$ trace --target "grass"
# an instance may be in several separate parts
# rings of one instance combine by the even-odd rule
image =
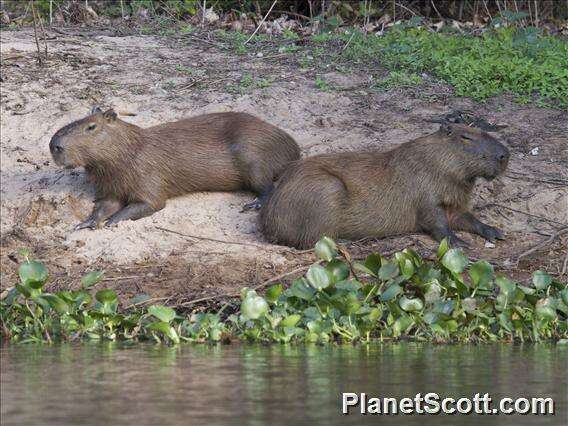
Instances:
[[[316,245],[315,252],[319,260],[287,288],[280,284],[269,287],[262,296],[256,289],[242,288],[239,309],[230,314],[224,313],[232,303],[228,303],[217,312],[209,311],[183,315],[170,307],[152,304],[146,308],[135,308],[150,301],[148,295],[139,295],[130,300],[130,308],[119,309],[120,301],[116,293],[109,289],[93,290],[101,281],[103,273],[91,272],[81,279],[82,290],[45,292],[49,272],[42,263],[30,259],[29,251],[21,252],[25,260],[19,267],[19,280],[0,302],[0,316],[3,338],[22,343],[88,340],[117,340],[138,341],[147,340],[177,344],[183,341],[198,342],[215,342],[234,339],[270,343],[305,342],[320,343],[335,342],[368,342],[374,339],[393,340],[404,338],[420,341],[453,342],[524,341],[555,341],[568,344],[568,283],[561,283],[542,271],[534,271],[531,285],[521,285],[502,275],[496,275],[491,264],[482,260],[472,262],[459,250],[449,248],[445,240],[440,244],[435,261],[424,260],[412,249],[405,249],[388,259],[378,254],[371,254],[362,262],[354,261],[329,238],[324,237]]]
[[[480,37],[471,35],[435,33],[425,29],[400,26],[380,36],[374,35],[365,37],[362,33],[356,33],[343,53],[344,58],[359,64],[376,63],[390,70],[414,75],[422,73],[429,73],[453,86],[457,95],[482,100],[505,93],[510,92],[522,100],[531,100],[535,95],[541,103],[551,103],[564,109],[568,108],[568,42],[563,39],[543,35],[539,29],[500,28],[487,31]],[[352,36],[344,35],[343,39],[348,40]]]
[[[389,76],[372,85],[383,90],[401,87],[416,86],[422,83],[422,74],[427,74],[452,85],[457,96],[470,97],[479,101],[503,94],[512,94],[519,103],[534,102],[540,106],[568,109],[568,43],[566,39],[545,35],[539,28],[494,27],[484,31],[481,36],[456,32],[434,32],[418,26],[420,22],[416,20],[395,26],[381,35],[375,34],[364,35],[358,28],[347,31],[322,33],[309,37],[309,42],[300,45],[288,44],[296,39],[289,29],[280,39],[286,41],[284,49],[279,46],[278,39],[260,35],[254,37],[248,45],[243,42],[249,37],[244,34],[219,30],[217,35],[232,46],[237,53],[244,54],[263,49],[277,49],[295,59],[300,67],[320,70],[329,70],[331,65],[335,68],[373,70],[379,68],[390,72]],[[322,81],[316,85],[326,86]]]

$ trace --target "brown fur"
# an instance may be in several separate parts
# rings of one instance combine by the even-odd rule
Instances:
[[[52,139],[50,147],[57,164],[69,167],[84,166],[96,189],[96,200],[103,203],[108,210],[99,221],[104,220],[121,208],[131,204],[142,203],[148,214],[163,208],[167,199],[194,191],[231,191],[247,189],[264,196],[272,190],[274,180],[280,175],[291,161],[299,159],[300,150],[293,138],[280,129],[249,114],[233,112],[207,114],[146,128],[142,128],[118,119],[112,110],[103,113],[98,109],[94,113],[59,130]],[[119,219],[136,219],[139,214]]]
[[[261,210],[260,218],[262,230],[272,241],[300,248],[312,247],[323,234],[332,238],[357,239],[426,231],[438,240],[447,236],[453,244],[464,243],[452,233],[451,228],[478,233],[489,239],[502,238],[499,231],[479,222],[468,212],[469,201],[476,177],[494,178],[505,169],[508,159],[508,150],[487,133],[461,125],[446,124],[436,133],[403,144],[387,152],[357,152],[319,155],[296,162],[284,173],[277,187]]]

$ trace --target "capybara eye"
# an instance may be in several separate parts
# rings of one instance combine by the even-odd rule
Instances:
[[[473,139],[467,136],[463,135],[461,137],[463,142],[467,143],[472,141]]]
[[[98,126],[94,123],[92,123],[87,126],[87,131],[92,131]]]

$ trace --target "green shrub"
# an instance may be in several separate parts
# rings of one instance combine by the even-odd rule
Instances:
[[[396,339],[404,336],[424,341],[521,341],[564,340],[568,338],[568,284],[558,282],[542,270],[534,273],[531,287],[521,285],[502,275],[495,275],[492,265],[482,260],[471,263],[461,250],[449,248],[446,241],[441,242],[435,262],[422,259],[413,249],[405,249],[388,259],[378,254],[371,254],[362,262],[352,262],[346,251],[340,251],[332,240],[324,237],[317,243],[315,251],[320,260],[309,268],[305,276],[297,279],[286,290],[281,283],[268,288],[263,296],[247,287],[241,291],[241,306],[239,311],[224,318],[221,311],[181,315],[169,307],[153,305],[145,309],[130,308],[120,311],[118,295],[112,290],[102,289],[95,292],[91,288],[101,281],[102,273],[92,272],[83,277],[81,290],[47,293],[43,289],[49,277],[45,265],[27,258],[18,271],[20,280],[0,303],[0,315],[3,337],[21,343],[84,339],[137,340],[151,339],[175,344],[184,341],[204,342],[221,340],[225,336],[254,341],[271,342],[291,342],[368,341],[373,338]],[[149,299],[145,296],[132,299],[131,304],[144,303]]]
[[[448,35],[440,33],[434,33],[422,28],[409,28],[401,26],[379,36],[375,35],[365,37],[359,33],[355,34],[344,52],[344,57],[359,63],[375,62],[393,70],[400,70],[410,73],[430,73],[454,86],[456,95],[467,96],[480,100],[506,92],[510,92],[521,97],[531,96],[535,94],[546,100],[553,101],[563,108],[568,108],[568,42],[563,39],[545,35],[537,28],[500,28],[486,31],[480,38],[470,35]],[[344,35],[345,40],[352,36]]]

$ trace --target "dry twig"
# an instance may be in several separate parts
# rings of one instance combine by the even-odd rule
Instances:
[[[269,15],[276,4],[277,2],[277,0],[275,0],[270,8],[253,33],[251,35],[244,43],[246,45],[256,34]]]
[[[566,233],[568,233],[568,226],[559,230],[553,234],[547,239],[526,251],[521,254],[517,257],[516,263],[518,264],[521,259],[545,247],[557,238]]]

